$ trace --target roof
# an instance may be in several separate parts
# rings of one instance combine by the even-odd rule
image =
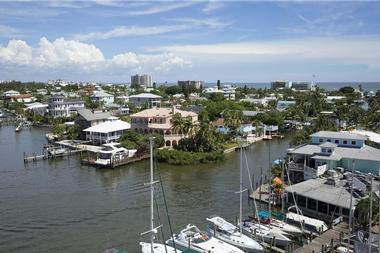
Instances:
[[[48,107],[48,104],[43,104],[39,102],[33,102],[35,103],[26,104],[27,108],[30,109],[37,108],[41,108]]]
[[[352,133],[348,132],[343,132],[325,131],[319,131],[309,136],[314,137],[332,138],[341,139],[346,139],[363,140],[367,140],[367,137],[361,134]]]
[[[142,93],[138,94],[129,96],[129,98],[162,98],[161,96],[150,93]]]
[[[10,97],[15,98],[17,99],[20,98],[29,98],[34,97],[30,94],[21,94],[12,96]]]
[[[377,142],[375,143],[380,143],[380,134],[378,133],[373,132],[371,131],[361,130],[355,129],[357,130],[348,131],[351,133],[360,134],[368,137],[370,141]]]
[[[78,110],[78,114],[84,118],[85,120],[90,121],[106,119],[112,116],[110,112],[92,112],[91,110],[87,109],[80,109],[82,110]]]
[[[329,142],[325,142],[321,144],[318,146],[325,148],[334,148],[338,146],[337,144]]]
[[[349,209],[350,205],[350,197],[349,188],[346,188],[345,185],[347,181],[345,180],[336,180],[337,184],[335,186],[333,185],[326,184],[327,180],[326,178],[319,178],[315,179],[310,179],[294,185],[286,187],[285,190],[288,192],[294,192],[305,197],[311,198],[316,200],[335,205]],[[353,196],[353,206],[355,206],[358,199]]]
[[[213,127],[214,126],[224,126],[224,118],[219,118],[215,120],[212,122]]]
[[[95,93],[91,96],[94,97],[112,97],[114,96],[110,94],[103,91],[100,91]]]
[[[337,146],[334,150],[334,152],[331,157],[327,156],[317,156],[321,153],[321,149],[320,145],[307,144],[302,146],[297,147],[289,151],[290,154],[317,155],[311,158],[315,159],[334,160],[340,158],[339,160],[343,158],[350,159],[365,160],[380,161],[380,149],[377,149],[370,146],[366,145],[360,148],[346,147],[341,147]]]
[[[313,156],[310,158],[314,159],[323,160],[338,161],[342,159],[340,158],[343,158],[338,155],[334,153],[335,154],[332,154],[328,156],[324,155],[319,155]]]
[[[192,116],[191,117],[197,116],[197,114],[193,112],[179,110],[174,108],[164,108],[152,107],[154,108],[147,109],[131,115],[131,117],[167,117],[172,116],[177,113],[179,113],[183,116],[182,117]]]
[[[242,113],[243,111],[243,116],[249,117],[253,117],[260,113],[266,113],[263,111],[247,111],[243,110]]]
[[[115,120],[113,121],[109,121],[93,126],[83,130],[83,131],[88,132],[107,133],[124,130],[130,129],[131,125],[128,123],[124,121],[120,120]]]

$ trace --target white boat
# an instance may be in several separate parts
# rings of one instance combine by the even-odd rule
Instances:
[[[248,236],[249,236],[253,235],[255,238],[260,239],[267,243],[272,243],[273,239],[274,240],[273,244],[277,246],[287,246],[291,241],[287,235],[287,234],[280,230],[279,228],[275,227],[269,227],[255,222],[247,221],[243,221],[242,223],[243,229]]]
[[[301,236],[303,233],[301,229],[296,226],[289,224],[283,221],[278,220],[271,217],[270,224],[272,227],[276,227],[280,229],[284,232],[291,235],[296,236]]]
[[[52,146],[54,147],[49,147],[47,150],[50,155],[61,155],[65,153],[66,151],[66,149],[62,147],[58,147]]]
[[[157,243],[154,242],[155,236],[156,232],[157,234],[157,229],[161,227],[162,226],[159,226],[155,228],[154,225],[154,187],[155,181],[154,183],[153,162],[153,138],[150,138],[150,180],[149,184],[150,188],[150,230],[141,234],[141,235],[150,234],[150,241],[149,243],[145,242],[140,242],[141,249],[142,253],[181,253],[181,251],[176,249],[175,248],[168,245]]]
[[[288,222],[296,224],[298,226],[305,226],[302,228],[313,232],[320,232],[322,233],[328,230],[328,227],[326,223],[320,220],[301,215],[301,214],[294,213],[289,211],[286,215],[286,219]]]
[[[353,253],[354,251],[350,249],[346,248],[348,247],[341,246],[337,248],[336,251],[338,253]]]
[[[168,244],[173,245],[173,239],[176,246],[178,246],[182,249],[190,249],[202,253],[243,253],[244,251],[236,247],[214,237],[209,233],[204,232],[199,230],[195,225],[188,224],[186,228],[180,231],[180,233],[173,235],[173,237],[167,241]]]
[[[211,226],[208,228],[210,233],[215,237],[230,244],[240,248],[246,252],[264,252],[264,248],[255,240],[245,235],[240,233],[239,228],[220,217],[217,216],[213,216],[205,219],[211,223]]]
[[[128,149],[122,147],[119,143],[108,143],[102,145],[102,148],[98,155],[97,160],[94,162],[99,165],[104,166],[110,165],[112,160],[128,157],[133,157],[137,150],[126,150]]]

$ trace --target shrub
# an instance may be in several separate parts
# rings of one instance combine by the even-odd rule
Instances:
[[[224,153],[221,151],[205,152],[207,153],[199,152],[189,152],[178,150],[161,149],[156,151],[156,157],[159,162],[163,162],[175,165],[187,165],[203,163],[213,163],[223,161],[225,158]]]

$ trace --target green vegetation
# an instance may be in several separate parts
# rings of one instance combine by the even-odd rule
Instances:
[[[156,151],[156,156],[159,162],[163,162],[176,165],[189,165],[203,163],[211,163],[223,161],[225,158],[223,151],[202,152],[190,152],[179,150],[160,149]]]
[[[137,149],[137,155],[141,155],[146,154],[149,152],[149,139],[150,137],[154,137],[155,148],[159,148],[164,146],[164,139],[162,135],[156,134],[139,134],[134,131],[127,131],[120,139],[119,141],[123,147],[127,148],[128,149]]]

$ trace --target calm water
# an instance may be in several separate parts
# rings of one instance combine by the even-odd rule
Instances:
[[[40,153],[46,129],[38,129],[24,130],[16,135],[13,127],[1,127],[0,133],[0,252],[14,253],[73,252],[101,252],[105,249],[111,247],[126,249],[130,252],[139,252],[140,233],[149,229],[149,196],[148,189],[142,185],[149,180],[149,165],[147,161],[111,170],[97,169],[87,166],[81,166],[78,157],[64,158],[52,161],[41,161],[24,165],[22,158],[24,151],[28,153],[36,152]],[[233,221],[238,214],[238,196],[234,193],[239,188],[239,152],[228,154],[228,160],[219,164],[179,167],[160,164],[159,166],[173,229],[175,233],[189,223],[194,223],[204,229],[206,216],[213,214],[218,214]],[[247,152],[248,161],[258,181],[260,167],[268,168],[268,141],[254,144]],[[276,159],[285,154],[288,144],[288,140],[272,141],[271,147],[272,159]],[[162,194],[158,193],[156,198],[159,206],[158,208],[166,239],[170,234],[163,202]],[[244,200],[245,215],[253,209]]]

